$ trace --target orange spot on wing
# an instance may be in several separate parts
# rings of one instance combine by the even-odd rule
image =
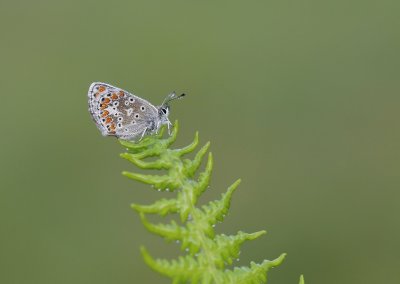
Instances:
[[[114,101],[115,100],[119,98],[118,97],[116,93],[113,93],[111,97]]]
[[[125,95],[123,91],[119,91],[119,95],[120,97],[124,97],[124,95]]]
[[[110,127],[110,128],[113,132],[115,129],[115,125],[113,122]]]
[[[102,117],[104,117],[108,116],[109,112],[106,110],[104,110],[102,114]]]
[[[103,92],[107,89],[103,86],[100,86],[98,90],[100,91],[98,92]]]
[[[110,103],[110,99],[108,98],[103,98],[105,99],[101,101],[103,101],[100,105],[100,109],[103,110],[106,108],[107,108],[108,104]]]
[[[112,118],[111,117],[107,117],[105,123],[108,124],[112,122]]]

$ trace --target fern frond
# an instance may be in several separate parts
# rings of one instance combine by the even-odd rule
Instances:
[[[233,184],[229,187],[226,193],[222,194],[222,198],[219,200],[209,202],[209,204],[202,206],[202,209],[204,213],[204,216],[211,225],[213,225],[217,223],[217,221],[222,222],[229,209],[230,205],[230,201],[233,193],[241,182],[240,178]]]
[[[267,272],[270,268],[275,267],[281,264],[287,254],[281,254],[278,258],[272,261],[264,260],[261,264],[257,264],[254,262],[250,262],[250,267],[246,267],[234,268],[234,271],[230,270],[226,271],[227,281],[226,283],[245,283],[254,284],[263,283],[267,281]]]
[[[146,263],[154,270],[172,279],[173,283],[265,283],[267,279],[267,271],[272,267],[278,266],[283,261],[285,253],[272,261],[266,260],[259,264],[251,262],[249,267],[239,267],[227,268],[239,257],[241,245],[246,241],[256,239],[267,232],[261,231],[251,234],[240,231],[235,235],[215,234],[214,227],[218,222],[222,222],[228,212],[232,195],[240,183],[240,179],[232,184],[219,200],[212,201],[202,206],[197,206],[199,198],[209,185],[213,164],[213,157],[209,152],[204,171],[195,178],[210,146],[208,141],[195,155],[193,159],[182,158],[183,156],[194,152],[199,143],[199,136],[197,132],[192,143],[180,149],[170,149],[171,144],[177,139],[178,125],[176,121],[171,136],[163,139],[163,130],[157,135],[147,137],[136,143],[125,141],[119,141],[128,150],[120,156],[140,168],[164,171],[162,175],[150,175],[128,172],[122,172],[128,178],[151,185],[158,191],[176,191],[175,197],[161,199],[149,205],[132,204],[132,208],[138,212],[145,227],[151,232],[162,237],[166,240],[179,242],[184,255],[174,260],[154,259],[145,248],[141,248],[142,254]],[[177,213],[180,217],[178,221],[173,220],[168,223],[152,223],[146,218],[146,214],[155,214],[164,216]],[[150,161],[145,160],[150,157],[157,158]]]
[[[250,234],[239,231],[236,235],[228,236],[223,234],[215,236],[215,250],[220,250],[221,260],[225,262],[230,265],[233,263],[233,260],[238,258],[240,253],[240,247],[245,241],[249,240],[253,240],[266,233],[266,231],[261,231],[254,233]]]
[[[169,213],[174,213],[178,212],[179,208],[177,199],[167,199],[163,198],[150,205],[144,205],[132,204],[131,207],[137,211],[140,212],[150,214],[158,214],[162,216],[164,216],[168,214]]]
[[[205,273],[204,268],[201,270],[200,265],[195,259],[188,255],[179,257],[178,260],[174,260],[170,261],[162,259],[153,259],[144,247],[142,247],[141,250],[143,256],[146,263],[154,270],[173,279],[173,283],[185,283],[190,280],[192,281],[196,279],[196,283],[201,278],[201,274]]]

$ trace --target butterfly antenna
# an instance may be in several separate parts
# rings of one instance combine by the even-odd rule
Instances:
[[[182,94],[178,96],[177,96],[174,91],[173,93],[172,93],[165,98],[163,103],[162,104],[162,105],[166,105],[170,102],[174,100],[183,98],[187,94],[183,93]]]

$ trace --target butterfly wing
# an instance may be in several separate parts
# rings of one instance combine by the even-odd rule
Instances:
[[[126,91],[108,84],[99,82],[91,83],[88,91],[89,107],[89,111],[98,128],[104,136],[114,136],[125,139],[133,139],[141,135],[148,130],[152,130],[158,119],[158,110],[151,104],[145,100],[134,95]]]

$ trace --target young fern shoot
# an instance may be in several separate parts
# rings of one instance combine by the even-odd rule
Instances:
[[[153,270],[172,279],[172,283],[267,283],[267,272],[270,268],[280,265],[286,254],[282,254],[274,260],[265,260],[259,264],[251,262],[249,267],[229,267],[239,255],[241,245],[248,240],[253,240],[266,233],[265,231],[247,233],[240,231],[235,235],[215,234],[214,227],[217,222],[222,222],[229,209],[231,197],[241,181],[236,180],[220,198],[200,207],[196,206],[198,199],[208,187],[213,166],[213,157],[211,152],[207,153],[210,143],[206,143],[197,153],[192,161],[184,157],[185,155],[194,152],[199,142],[198,132],[191,144],[181,149],[169,149],[177,138],[178,125],[176,121],[171,136],[162,139],[165,127],[157,135],[149,136],[138,142],[119,141],[128,151],[120,155],[141,169],[166,170],[164,175],[150,175],[128,172],[122,172],[125,177],[151,185],[154,189],[176,193],[173,198],[161,199],[149,205],[132,204],[132,208],[138,212],[144,225],[149,231],[166,239],[180,242],[183,255],[174,260],[154,259],[146,249],[142,246],[141,251],[145,261]],[[150,214],[157,214],[161,216],[175,214],[179,215],[179,220],[156,224],[149,221],[146,216]],[[203,159],[207,155],[205,170],[196,177]],[[156,160],[146,161],[150,157],[156,157]]]

